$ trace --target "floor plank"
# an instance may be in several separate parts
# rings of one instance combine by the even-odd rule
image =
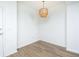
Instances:
[[[23,47],[19,49],[18,48],[18,52],[13,54],[7,57],[79,57],[79,55],[78,54],[66,51],[64,47],[62,47],[52,44],[42,41],[38,41],[34,43],[27,46]]]

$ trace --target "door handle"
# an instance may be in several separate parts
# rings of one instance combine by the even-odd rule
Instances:
[[[0,28],[1,31],[3,29],[1,28]]]
[[[0,33],[1,36],[3,33]]]

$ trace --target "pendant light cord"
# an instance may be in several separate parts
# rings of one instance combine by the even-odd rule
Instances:
[[[44,2],[46,1],[43,1],[43,9],[44,7]]]

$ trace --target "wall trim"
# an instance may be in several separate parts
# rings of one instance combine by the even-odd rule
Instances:
[[[68,48],[66,48],[66,50],[76,54],[79,54],[79,52],[75,50]]]
[[[17,50],[13,51],[10,52],[10,53],[3,55],[7,57],[8,56],[17,52]]]
[[[55,43],[51,41],[45,40],[43,38],[42,42],[43,41],[53,44],[58,46],[63,47],[65,48],[66,47],[57,43]]]
[[[28,44],[26,41],[26,44],[23,44],[17,47],[19,48],[16,49],[19,49],[23,47],[36,42],[37,41],[39,41],[35,39],[33,40],[28,42]]]

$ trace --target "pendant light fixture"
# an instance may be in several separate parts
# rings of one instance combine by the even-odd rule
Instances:
[[[43,9],[42,7],[39,11],[39,15],[42,17],[47,17],[48,15],[48,10],[49,9],[45,8],[44,3],[46,1],[42,1],[43,3]]]

